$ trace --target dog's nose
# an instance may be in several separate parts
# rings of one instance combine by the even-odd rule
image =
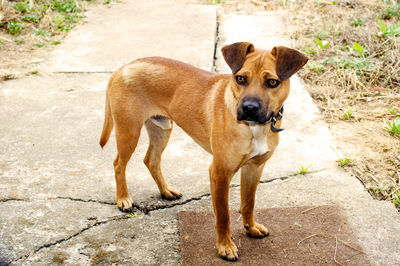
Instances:
[[[257,113],[260,109],[260,107],[261,107],[259,102],[254,100],[245,100],[242,104],[242,109],[244,114],[247,115],[253,115]]]

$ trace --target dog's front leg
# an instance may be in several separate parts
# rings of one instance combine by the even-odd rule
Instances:
[[[231,237],[230,228],[229,205],[229,188],[230,182],[233,176],[233,172],[229,170],[224,166],[213,161],[212,165],[210,167],[210,181],[213,206],[216,222],[217,244],[218,253],[222,258],[233,261],[238,259],[238,255],[237,248]]]
[[[265,162],[261,163],[256,160],[251,160],[241,167],[241,182],[240,186],[241,194],[241,212],[243,219],[243,224],[249,236],[257,238],[263,238],[269,234],[267,228],[260,224],[256,223],[254,217],[253,213],[255,202],[255,197],[257,186],[261,177]]]

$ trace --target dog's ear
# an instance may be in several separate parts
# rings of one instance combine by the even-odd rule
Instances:
[[[224,46],[221,50],[223,55],[226,62],[229,66],[234,74],[239,70],[241,69],[245,61],[247,54],[248,54],[254,51],[254,45],[248,42],[237,42],[230,45]]]
[[[296,50],[282,46],[277,46],[272,49],[271,54],[276,57],[276,71],[279,78],[283,81],[289,78],[294,74],[302,67],[307,63],[308,57],[301,53]]]

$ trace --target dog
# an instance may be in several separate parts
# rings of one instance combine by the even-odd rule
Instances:
[[[118,153],[114,163],[117,206],[123,211],[131,211],[132,205],[126,182],[126,166],[137,145],[142,126],[146,127],[149,137],[149,145],[144,161],[158,187],[162,197],[170,200],[180,198],[183,194],[168,185],[162,174],[160,166],[161,156],[168,142],[174,122],[188,134],[203,148],[213,156],[209,171],[213,208],[216,220],[217,249],[220,256],[227,260],[233,261],[238,259],[238,250],[231,237],[228,197],[230,182],[234,174],[241,168],[240,188],[241,200],[240,210],[245,230],[250,237],[261,238],[269,234],[267,228],[255,222],[253,214],[256,190],[266,161],[270,158],[279,142],[279,133],[282,120],[283,104],[288,96],[290,88],[290,77],[306,64],[309,58],[296,50],[282,46],[275,47],[271,50],[255,49],[253,44],[246,42],[238,42],[222,47],[222,53],[226,62],[232,70],[232,74],[215,74],[175,60],[159,57],[150,57],[138,59],[122,67],[113,73],[107,86],[104,125],[100,140],[101,148],[107,143],[114,126]]]

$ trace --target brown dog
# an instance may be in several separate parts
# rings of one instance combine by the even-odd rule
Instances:
[[[132,201],[127,188],[125,170],[128,162],[136,147],[142,126],[146,126],[150,142],[144,161],[159,188],[161,195],[168,199],[180,198],[182,194],[167,185],[160,168],[161,155],[166,146],[172,130],[173,121],[195,140],[200,146],[213,155],[213,160],[209,169],[212,199],[216,219],[217,247],[219,255],[228,260],[234,260],[238,258],[237,248],[231,238],[228,199],[230,181],[235,173],[241,168],[241,212],[245,229],[250,236],[260,238],[269,235],[268,230],[262,225],[255,222],[253,214],[255,194],[265,163],[271,156],[279,141],[282,105],[289,93],[290,85],[289,78],[307,62],[308,58],[295,50],[281,46],[275,47],[271,51],[254,49],[252,43],[240,42],[223,47],[222,52],[225,60],[232,70],[232,75],[219,75],[199,69],[181,62],[159,57],[142,58],[124,66],[112,74],[107,89],[104,127],[100,141],[101,148],[105,145],[115,124],[118,154],[114,162],[118,207],[123,211],[131,211]]]

